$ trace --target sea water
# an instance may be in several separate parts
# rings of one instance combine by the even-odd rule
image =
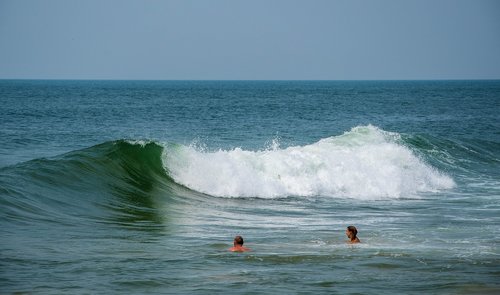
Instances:
[[[72,81],[4,80],[0,84],[0,293],[40,294],[157,294],[275,294],[350,294],[413,293],[436,294],[499,294],[500,286],[500,81]],[[227,251],[235,235],[242,235],[251,252],[235,253]],[[361,244],[346,244],[345,227],[356,225]]]

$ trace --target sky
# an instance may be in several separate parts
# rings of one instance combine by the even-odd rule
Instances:
[[[405,80],[434,79],[500,79],[500,1],[494,0],[324,0],[256,0],[250,1],[228,0],[142,0],[138,1],[122,0],[0,0],[0,79],[122,79],[155,80]]]

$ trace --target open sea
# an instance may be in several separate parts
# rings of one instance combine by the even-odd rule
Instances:
[[[0,294],[500,294],[500,81],[116,81],[0,80]],[[251,252],[229,253],[235,235],[242,235]],[[345,228],[355,224],[361,244],[346,244]]]

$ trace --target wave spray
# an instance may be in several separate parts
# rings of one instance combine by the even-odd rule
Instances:
[[[310,145],[288,147],[281,150],[277,144],[270,149],[258,151],[247,151],[239,148],[209,152],[186,146],[166,147],[163,156],[164,167],[176,182],[196,191],[219,197],[249,197],[272,198],[292,196],[316,196],[345,197],[361,199],[373,199],[415,197],[419,193],[451,188],[455,185],[453,180],[426,163],[407,147],[400,143],[399,134],[384,131],[371,125],[356,127],[340,136],[328,137]]]

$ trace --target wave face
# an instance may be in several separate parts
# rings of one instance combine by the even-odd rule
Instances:
[[[154,199],[175,186],[163,169],[161,158],[163,147],[155,142],[133,142],[118,140],[102,144],[49,159],[41,158],[0,169],[0,202],[6,218],[18,221],[22,219],[39,220],[53,219],[70,221],[69,216],[76,216],[94,219],[112,215],[116,217],[119,222],[132,223],[138,220],[153,220],[151,213],[155,207]]]
[[[419,193],[451,188],[455,186],[453,179],[427,164],[408,147],[402,144],[399,134],[387,132],[373,126],[358,126],[340,136],[329,137],[312,144],[303,146],[294,146],[282,149],[276,144],[270,149],[258,151],[247,151],[240,148],[210,152],[191,146],[166,146],[163,157],[163,164],[174,181],[196,191],[219,197],[248,197],[275,198],[291,196],[309,197],[313,196],[346,197],[364,199],[397,198],[414,197]]]

